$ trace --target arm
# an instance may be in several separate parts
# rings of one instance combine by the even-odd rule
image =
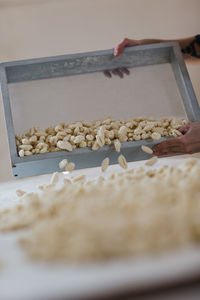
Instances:
[[[127,47],[138,45],[142,45],[149,44],[167,42],[178,42],[180,46],[181,49],[185,49],[186,47],[190,45],[190,43],[194,41],[195,40],[195,36],[191,36],[193,37],[187,37],[189,38],[171,40],[157,39],[150,39],[134,40],[126,38],[123,39],[114,49],[114,54],[115,56],[119,56],[123,51],[124,48]],[[192,56],[191,55],[187,53],[183,53],[183,56],[186,62],[188,63],[192,63],[199,64],[200,66],[200,59]],[[195,49],[197,54],[200,55],[200,44],[199,46],[196,42],[195,45]]]
[[[192,123],[189,123],[178,130],[183,134],[180,137],[167,139],[167,140],[155,146],[153,150],[154,155],[160,156],[171,155],[179,153],[191,153],[200,152],[200,122],[196,122]],[[118,56],[122,53],[124,48],[137,45],[141,45],[166,42],[174,41],[179,43],[182,52],[188,52],[184,50],[195,40],[195,36],[194,36],[183,39],[170,40],[156,39],[152,39],[134,40],[126,38],[121,41],[114,49],[114,56]],[[200,64],[200,58],[194,57],[187,53],[183,53],[183,57],[187,63],[191,63]],[[200,56],[200,35],[199,37],[199,43],[195,42],[194,44],[195,50],[197,55]]]

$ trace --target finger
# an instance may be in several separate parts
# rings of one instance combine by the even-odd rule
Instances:
[[[120,68],[121,72],[127,75],[130,75],[130,71],[126,68]]]
[[[112,69],[112,74],[113,74],[120,77],[121,78],[123,78],[124,77],[123,72],[122,73],[120,69],[114,69],[113,71]]]
[[[167,145],[162,145],[159,147],[155,147],[157,148],[153,149],[153,154],[159,157],[162,156],[171,155],[176,154],[185,153],[185,150],[183,146],[181,145],[179,145],[167,147]]]
[[[103,72],[104,74],[107,78],[111,78],[112,76],[111,72],[107,70],[106,70]]]
[[[157,145],[153,148],[153,154],[157,156],[172,155],[172,154],[185,153],[185,146],[181,138],[172,138],[167,140]]]
[[[179,128],[178,130],[183,134],[187,133],[187,131],[188,131],[190,127],[190,123],[187,124]]]
[[[192,144],[187,147],[187,153],[191,154],[200,152],[200,144],[198,143],[194,143],[196,144]]]
[[[163,142],[153,148],[153,154],[157,156],[170,155],[180,153],[184,153],[184,148],[182,144],[177,143],[174,145],[170,144],[168,141],[164,141],[166,142]]]
[[[125,47],[125,43],[121,42],[123,43],[121,43],[114,48],[114,56],[116,56],[116,57],[120,55],[123,51]]]
[[[131,46],[138,45],[138,42],[130,39],[124,38],[121,42],[121,43],[117,45],[114,49],[114,56],[119,56],[123,51],[125,47]]]

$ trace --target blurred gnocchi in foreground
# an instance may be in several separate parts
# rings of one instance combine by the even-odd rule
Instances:
[[[83,174],[73,178],[69,175],[63,179],[58,173],[54,173],[49,184],[37,187],[41,190],[28,193],[18,190],[19,201],[12,207],[0,211],[0,231],[5,232],[23,229],[24,237],[20,241],[21,246],[28,254],[30,258],[45,261],[77,261],[81,262],[105,260],[138,256],[172,250],[200,244],[200,164],[195,159],[190,159],[177,167],[165,165],[157,169],[142,167],[122,171],[90,179]]]

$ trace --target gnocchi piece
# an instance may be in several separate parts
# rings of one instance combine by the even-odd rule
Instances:
[[[86,177],[85,174],[81,174],[83,175],[80,175],[73,179],[74,184],[76,182],[78,182],[83,181],[85,178]]]
[[[59,162],[59,168],[62,169],[66,167],[67,163],[67,159],[63,159],[63,160]]]
[[[183,134],[178,130],[176,129],[172,129],[171,133],[172,131],[172,135],[176,137],[176,136],[180,136]]]
[[[145,133],[144,132],[141,136],[142,139],[147,139],[148,135]]]
[[[119,130],[119,135],[122,136],[126,136],[127,134],[128,129],[127,128],[126,126],[121,126]]]
[[[127,166],[127,162],[124,156],[121,154],[118,158],[118,162],[119,164],[122,168],[127,169],[128,165]]]
[[[24,151],[24,155],[27,156],[32,155],[32,152],[30,151]]]
[[[161,138],[161,134],[157,132],[153,132],[151,135],[151,138],[154,140],[159,140]]]
[[[51,136],[53,137],[50,137],[49,141],[51,145],[56,145],[58,140],[59,139],[55,136]]]
[[[84,137],[85,136],[79,135],[75,137],[74,142],[76,144],[78,144],[82,142],[83,140],[84,142]]]
[[[95,140],[94,139],[94,136],[90,134],[86,135],[86,140],[91,141]]]
[[[105,143],[106,145],[110,145],[112,143],[110,139],[109,138],[105,138]]]
[[[29,140],[30,143],[35,143],[37,141],[37,137],[34,135],[32,135]]]
[[[140,140],[141,140],[141,136],[139,135],[135,135],[133,136],[134,140],[137,140],[135,141]]]
[[[120,152],[121,146],[121,144],[119,140],[118,139],[114,140],[115,151],[116,150],[118,152]]]
[[[96,141],[99,146],[102,147],[104,146],[105,142],[105,140],[103,136],[99,135],[96,136]]]
[[[102,161],[101,167],[101,171],[104,172],[106,171],[109,165],[109,158],[108,157],[106,158]]]
[[[94,151],[99,149],[99,144],[96,142],[95,142],[92,147],[92,151],[93,149]]]
[[[98,135],[102,136],[103,137],[104,137],[105,131],[106,130],[105,126],[100,126],[98,130]]]
[[[17,191],[16,189],[16,195],[19,197],[21,197],[26,194],[26,192],[22,190],[18,189]]]
[[[31,142],[27,139],[26,138],[22,139],[22,144],[25,145],[29,145],[30,143]]]
[[[52,185],[56,185],[59,180],[59,174],[60,173],[57,172],[53,173],[53,174],[51,178],[50,184]]]
[[[134,135],[139,135],[143,133],[145,133],[140,129],[138,128],[134,130]]]
[[[20,145],[19,148],[24,150],[25,151],[29,151],[33,148],[32,145],[28,145],[24,144],[26,145]]]
[[[43,142],[39,142],[36,147],[37,149],[41,149],[46,146],[48,145]]]
[[[47,153],[48,152],[47,147],[43,147],[40,151],[40,153]]]
[[[68,142],[58,141],[57,143],[57,147],[63,150],[72,151],[72,149],[73,149],[71,144]]]
[[[118,138],[119,136],[119,141],[122,142],[126,142],[128,139],[129,138],[125,135],[120,135],[119,133]]]
[[[65,167],[66,171],[70,172],[75,168],[75,164],[72,162],[70,162],[66,164],[66,169]]]
[[[24,157],[25,154],[23,149],[22,148],[19,152],[19,156],[22,157]]]
[[[87,145],[86,141],[82,140],[79,145],[80,149],[81,148],[87,147]]]
[[[108,138],[110,138],[111,140],[114,139],[115,134],[113,130],[111,128],[110,132],[109,130],[107,134]]]
[[[153,154],[153,150],[147,146],[143,145],[141,147],[142,151],[144,151],[144,152],[149,154]]]
[[[151,158],[145,162],[145,165],[151,166],[155,164],[158,160],[159,159],[155,156]]]

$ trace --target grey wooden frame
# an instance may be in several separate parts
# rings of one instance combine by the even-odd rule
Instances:
[[[10,62],[0,64],[0,81],[9,146],[12,169],[14,177],[22,177],[48,173],[59,171],[58,165],[59,161],[65,158],[75,163],[77,169],[99,166],[105,157],[109,157],[111,164],[117,163],[117,154],[112,147],[106,146],[96,151],[86,148],[75,149],[71,152],[64,151],[33,155],[20,158],[17,154],[15,136],[10,102],[8,90],[8,84],[18,82],[63,76],[103,71],[107,69],[111,70],[120,67],[133,67],[165,63],[171,63],[177,84],[180,92],[187,117],[189,121],[200,121],[200,110],[181,52],[177,43],[167,43],[138,46],[128,48],[118,57],[113,57],[113,50],[108,50],[77,54],[26,60]],[[122,144],[121,152],[126,156],[127,161],[131,161],[147,159],[148,155],[141,151],[141,144],[145,144],[151,147],[158,142],[150,140],[127,142]]]

